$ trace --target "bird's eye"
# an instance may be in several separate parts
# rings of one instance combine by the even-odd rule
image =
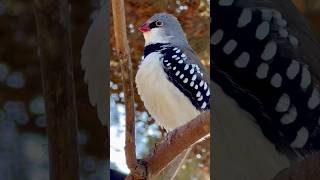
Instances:
[[[155,22],[156,26],[159,27],[163,26],[163,22],[159,20]]]

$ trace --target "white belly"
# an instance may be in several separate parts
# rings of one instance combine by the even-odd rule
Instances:
[[[141,64],[136,75],[135,79],[138,92],[141,98],[144,103],[145,107],[151,115],[160,125],[164,126],[167,130],[173,129],[184,124],[199,115],[200,113],[192,104],[190,100],[176,87],[167,78],[167,76],[162,67],[159,60],[161,54],[157,52],[148,55]]]
[[[240,109],[234,100],[224,94],[221,88],[217,85],[213,84],[213,107],[214,126],[213,131],[214,143],[213,147],[214,157],[214,175],[213,179],[234,180],[268,180],[275,176],[280,171],[289,166],[289,162],[287,158],[277,152],[273,144],[270,143],[263,135],[259,127],[255,123],[252,116]]]

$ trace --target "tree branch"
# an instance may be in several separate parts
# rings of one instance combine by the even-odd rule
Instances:
[[[155,146],[151,153],[144,158],[142,165],[145,165],[147,169],[147,173],[145,179],[150,179],[157,175],[162,170],[178,155],[193,144],[197,142],[197,141],[210,133],[210,110],[201,114],[186,124],[177,128],[174,130],[168,133],[167,139],[163,142]],[[133,173],[128,175],[127,179],[137,179]]]
[[[129,46],[128,45],[128,41],[126,32],[126,28],[125,13],[124,4],[123,0],[112,0],[113,19],[116,45],[117,53],[121,63],[122,81],[124,93],[125,102],[126,120],[126,137],[125,148],[126,160],[128,167],[132,172],[136,169],[138,165],[135,152],[135,123],[134,119],[135,115],[134,110],[134,95],[132,70],[132,66]]]

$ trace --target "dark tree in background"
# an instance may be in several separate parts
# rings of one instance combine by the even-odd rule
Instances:
[[[4,0],[0,2],[0,175],[1,179],[37,179],[42,180],[49,179],[48,145],[46,131],[47,124],[46,117],[50,118],[50,114],[45,113],[42,83],[38,55],[39,51],[38,47],[37,30],[35,14],[36,8],[32,1],[18,0],[14,1]],[[107,161],[109,155],[107,127],[101,126],[96,114],[96,109],[90,105],[88,98],[87,87],[83,80],[83,73],[80,67],[80,50],[89,27],[95,14],[100,7],[99,1],[78,0],[69,2],[66,6],[71,15],[70,28],[70,42],[54,47],[51,41],[66,41],[62,38],[67,35],[58,33],[58,27],[51,26],[50,31],[54,33],[42,37],[52,56],[61,56],[61,62],[72,57],[66,54],[59,55],[59,49],[63,51],[71,47],[73,56],[70,60],[74,65],[73,69],[75,85],[76,104],[79,130],[75,137],[77,142],[68,142],[61,132],[61,139],[56,141],[57,146],[63,146],[64,141],[67,146],[78,142],[79,148],[79,176],[84,179],[107,179]],[[76,111],[67,109],[55,112],[54,116],[59,118]],[[55,81],[44,78],[44,83],[57,83],[51,87],[58,87],[59,82],[63,80],[62,74],[55,74],[62,77]],[[49,73],[58,73],[70,68],[66,66],[49,70]],[[74,153],[74,158],[65,159],[65,165],[78,163]],[[67,94],[68,81],[60,90]],[[65,102],[69,101],[68,106],[72,104],[72,97],[64,97]],[[58,11],[58,3],[53,6],[46,7]],[[43,9],[43,16],[54,15]],[[54,134],[64,130],[58,128]],[[68,150],[76,152],[77,148]],[[52,88],[46,91],[54,91]],[[78,175],[77,171],[72,175]],[[69,128],[65,130],[71,132]]]

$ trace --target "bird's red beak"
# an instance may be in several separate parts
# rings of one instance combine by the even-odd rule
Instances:
[[[139,31],[143,32],[144,33],[150,31],[150,27],[149,26],[150,24],[146,22],[144,23],[139,27]]]

